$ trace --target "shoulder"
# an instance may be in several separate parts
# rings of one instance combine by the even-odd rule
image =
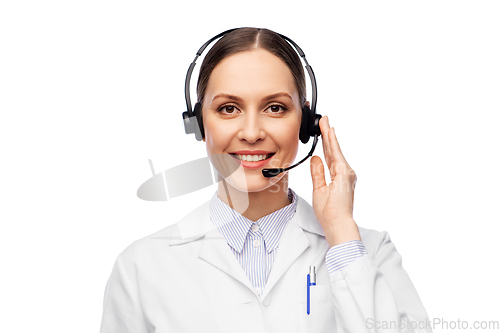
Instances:
[[[369,256],[381,265],[394,260],[401,260],[401,258],[387,231],[380,231],[359,227],[360,236]]]
[[[324,233],[320,223],[317,220],[313,208],[310,203],[297,194],[298,203],[297,208],[297,213],[299,220],[299,226],[304,227],[308,230],[315,232],[324,236]],[[385,231],[379,231],[358,226],[362,240],[369,253],[376,253],[380,246],[390,241],[389,233]]]
[[[379,231],[358,226],[361,238],[364,245],[370,255],[374,256],[389,244],[393,245],[387,231]],[[297,196],[298,201],[297,210],[298,222],[299,226],[306,230],[316,233],[324,237],[324,233],[321,224],[317,220],[312,205],[304,199],[298,195]]]
[[[168,252],[168,241],[173,234],[175,234],[178,227],[177,223],[164,228],[150,235],[136,240],[126,247],[118,256],[117,261],[130,264],[134,264],[142,262],[148,258],[152,259],[159,254]]]
[[[389,235],[387,231],[380,231],[372,229],[370,229],[362,227],[358,227],[361,238],[363,242],[367,248],[367,250],[369,246],[371,249],[375,249],[377,247],[386,240],[389,239]]]
[[[160,253],[164,254],[168,252],[171,245],[175,245],[190,242],[194,239],[202,237],[210,227],[209,200],[194,209],[188,214],[178,221],[149,235],[135,241],[128,246],[119,254],[119,258],[124,260],[136,262],[146,258],[151,258]]]

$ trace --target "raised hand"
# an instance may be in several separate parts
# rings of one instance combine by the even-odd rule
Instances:
[[[310,163],[313,186],[313,207],[316,217],[322,226],[328,243],[332,247],[341,243],[353,240],[361,240],[358,228],[353,218],[353,212],[354,190],[357,178],[355,173],[345,159],[340,149],[335,133],[334,128],[329,126],[327,115],[320,120],[320,126],[322,134],[322,142],[324,155],[326,164],[329,170],[332,182],[327,185],[326,182],[323,161],[319,156],[313,156]]]

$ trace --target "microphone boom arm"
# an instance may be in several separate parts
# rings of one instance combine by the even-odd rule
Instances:
[[[306,157],[296,164],[292,166],[286,168],[282,168],[264,169],[262,171],[263,176],[267,178],[273,177],[285,171],[287,171],[291,169],[304,162],[307,158],[311,157],[315,149],[318,140],[318,136],[317,133],[314,137],[313,145],[309,153]]]

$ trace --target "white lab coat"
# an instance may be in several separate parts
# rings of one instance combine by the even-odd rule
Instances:
[[[130,333],[155,332],[159,333],[242,332],[260,333],[269,332],[289,333],[294,332],[348,332],[352,333],[375,332],[431,332],[430,328],[410,328],[406,326],[423,326],[427,320],[427,315],[415,289],[401,264],[401,259],[387,233],[360,228],[360,235],[369,254],[357,259],[341,270],[329,275],[324,261],[329,246],[311,205],[298,196],[298,203],[295,215],[285,227],[273,265],[264,290],[260,298],[223,237],[210,221],[209,201],[203,204],[177,223],[135,242],[118,256],[106,288],[101,333]],[[311,314],[306,314],[306,280],[310,265],[316,265],[317,285],[311,287]]]

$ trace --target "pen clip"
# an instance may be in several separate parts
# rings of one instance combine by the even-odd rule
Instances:
[[[310,266],[309,269],[309,274],[311,277],[310,281],[311,285],[316,285],[316,277],[315,266]]]

